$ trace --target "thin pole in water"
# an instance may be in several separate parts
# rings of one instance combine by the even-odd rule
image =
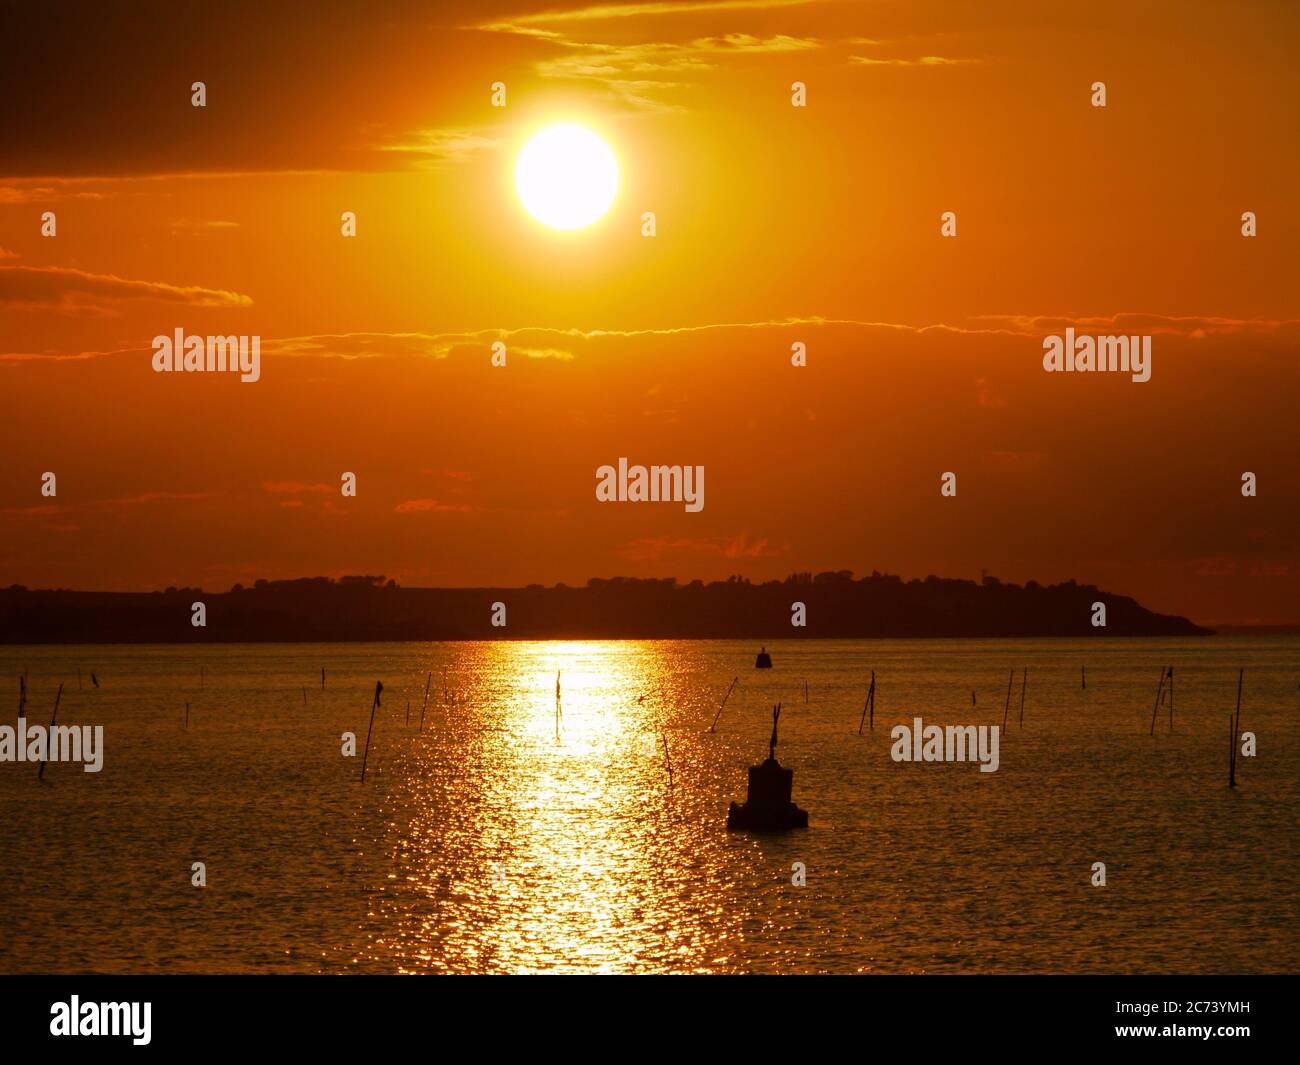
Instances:
[[[1151,723],[1150,731],[1149,735],[1154,736],[1154,727],[1157,713],[1164,689],[1164,682],[1166,678],[1166,674],[1164,669],[1162,669],[1156,696]]]
[[[1086,665],[1081,664],[1081,686],[1082,690],[1086,690]]]
[[[1235,716],[1230,718],[1230,776],[1229,787],[1235,788],[1235,769],[1237,758],[1237,745],[1239,734],[1241,694],[1244,675],[1244,668],[1240,668]]]
[[[302,687],[303,702],[305,706],[307,703],[307,696],[305,687],[305,683]]]
[[[426,686],[420,719],[419,731],[422,731],[423,723],[428,703],[429,691],[431,683],[432,674],[430,670],[427,677]]]
[[[709,731],[714,732],[718,721],[728,699],[738,680],[738,675],[733,680],[722,700]]]
[[[57,694],[46,744],[45,758],[43,758],[38,772],[38,780],[42,780],[48,759],[49,749],[49,744],[48,739],[53,737],[53,736],[63,685],[64,684],[60,683]]]
[[[1002,727],[1003,734],[1006,732],[1008,713],[1014,675],[1014,669],[1009,671],[1008,685],[1004,707],[1004,717]]]
[[[190,703],[186,701],[185,729],[188,730],[188,724],[190,713]]]
[[[1022,678],[1022,689],[1020,701],[1019,729],[1023,731],[1023,723],[1025,698],[1027,683],[1027,667],[1024,667]]]
[[[321,688],[323,689],[325,686],[325,670],[323,666],[321,669]]]
[[[366,769],[368,758],[368,752],[376,709],[381,705],[380,699],[383,688],[382,682],[377,681],[371,715],[363,757],[363,764],[361,774],[361,783],[364,784]]]
[[[875,683],[875,672],[873,669],[871,682],[869,688],[864,704],[864,708],[859,727],[858,733],[860,736],[863,726],[870,712],[872,716],[872,727],[874,730],[874,718],[873,711]]]

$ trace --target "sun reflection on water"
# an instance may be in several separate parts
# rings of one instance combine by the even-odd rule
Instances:
[[[435,903],[416,937],[456,941],[451,952],[473,951],[476,966],[506,971],[555,970],[622,970],[642,951],[672,955],[674,942],[687,938],[670,871],[681,862],[672,825],[683,816],[681,795],[669,787],[662,748],[664,683],[673,670],[662,646],[573,643],[479,645],[474,663],[461,668],[482,681],[475,690],[493,692],[487,704],[449,710],[445,727],[463,750],[458,767],[434,757],[404,783],[412,792],[411,813],[396,851],[417,863],[407,882]],[[447,950],[421,949],[411,968],[423,968]],[[449,855],[456,870],[444,888]]]

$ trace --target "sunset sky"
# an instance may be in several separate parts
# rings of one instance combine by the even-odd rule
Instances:
[[[765,579],[822,568],[1046,582],[1075,578],[1205,622],[1300,622],[1300,180],[1300,9],[1291,4],[1002,4],[739,0],[573,6],[490,0],[464,4],[392,3],[363,18],[337,4],[4,5],[0,99],[0,584],[134,591],[309,575],[383,574],[407,585],[525,585],[614,575]],[[514,161],[527,137],[559,121],[586,125],[611,147],[622,173],[612,209],[590,227],[560,233],[530,218],[514,189]],[[1042,339],[1065,331],[1153,335],[1152,379],[1043,372]],[[595,469],[618,460],[705,466],[706,506],[599,504]],[[262,378],[152,372],[150,339],[174,332],[262,336]],[[342,472],[357,473],[357,498],[339,495]],[[958,496],[939,496],[943,472],[957,472]],[[940,237],[942,212],[957,213],[957,237]],[[341,212],[357,213],[357,237],[340,235]],[[1258,497],[1242,498],[1242,472],[1258,475]],[[40,496],[43,472],[57,473],[57,498]],[[1258,237],[1241,236],[1242,212],[1256,212]],[[207,107],[191,107],[192,82],[206,82]],[[1092,82],[1106,82],[1107,107],[1090,105]],[[489,364],[495,340],[507,343],[507,367]],[[807,344],[808,366],[790,366],[793,342]],[[806,83],[807,107],[791,107],[792,82]],[[44,211],[56,212],[57,237],[41,237]],[[492,107],[492,83],[506,84],[507,107]],[[641,236],[644,211],[656,213],[656,236]]]

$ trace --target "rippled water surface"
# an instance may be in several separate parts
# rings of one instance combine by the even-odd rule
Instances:
[[[653,971],[692,972],[1246,972],[1299,970],[1300,640],[1215,638],[1183,641],[803,641],[772,645],[776,669],[753,670],[754,647],[732,641],[0,648],[0,674],[12,698],[0,723],[15,724],[18,674],[28,671],[30,724],[48,724],[58,682],[64,682],[59,722],[105,725],[105,767],[98,775],[71,765],[0,764],[0,972],[398,972]],[[765,758],[772,703],[783,701],[779,758],[794,770],[794,799],[811,813],[810,829],[770,838],[725,832],[727,802],[744,797],[746,766]],[[904,764],[890,760],[890,727],[899,722],[1001,724],[1010,668],[1017,670],[998,772],[981,775],[973,764]],[[1237,790],[1227,789],[1228,724],[1240,666],[1246,667],[1241,729],[1256,733],[1259,755],[1241,760]],[[1174,732],[1162,707],[1154,738],[1147,735],[1161,666],[1175,666]],[[364,787],[358,781],[375,681],[384,681]],[[872,668],[879,678],[874,729],[857,730]],[[1018,727],[1021,668],[1029,668],[1024,729]],[[714,733],[708,731],[725,690],[740,676]],[[207,888],[191,887],[191,864],[206,863]],[[1090,887],[1093,862],[1106,863],[1107,886]],[[357,734],[357,757],[341,756],[343,733]],[[806,886],[792,885],[793,863],[806,866]],[[563,690],[557,736],[556,670]]]

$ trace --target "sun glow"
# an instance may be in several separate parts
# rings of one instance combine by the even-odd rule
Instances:
[[[617,191],[619,176],[618,166],[613,154],[604,141],[589,129],[572,124],[550,126],[534,135],[520,152],[515,171],[516,188],[523,205],[536,220],[555,229],[570,230],[587,226],[604,215],[612,203]]]

